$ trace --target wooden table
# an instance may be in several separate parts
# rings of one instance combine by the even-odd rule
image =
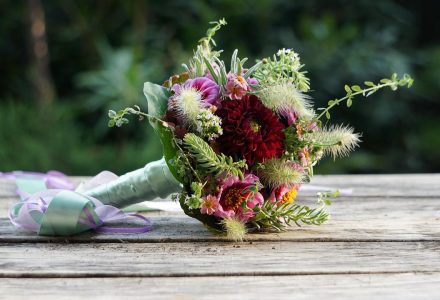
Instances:
[[[60,299],[70,297],[98,298],[213,299],[315,299],[440,299],[440,175],[315,176],[312,184],[343,188],[353,188],[353,194],[339,197],[330,208],[332,219],[322,227],[306,226],[278,234],[253,234],[243,243],[230,242],[209,233],[200,223],[181,214],[157,213],[150,215],[155,227],[150,233],[129,235],[87,234],[69,238],[40,237],[15,230],[7,220],[7,208],[16,201],[13,183],[4,179],[0,180],[0,299],[26,299],[30,296],[47,299]],[[308,204],[313,199],[305,194],[300,201]]]

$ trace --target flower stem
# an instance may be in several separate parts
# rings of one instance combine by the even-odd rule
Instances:
[[[365,96],[366,94],[367,93],[372,91],[375,92],[380,89],[389,86],[396,86],[396,82],[390,82],[381,84],[368,88],[352,93],[348,93],[345,97],[338,99],[333,100],[333,102],[319,114],[316,118],[318,120],[323,116],[332,108],[342,102],[345,101],[354,96],[361,94]]]

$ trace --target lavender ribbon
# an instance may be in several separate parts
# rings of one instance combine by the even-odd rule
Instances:
[[[75,184],[65,175],[56,171],[45,173],[23,172],[17,171],[9,173],[0,173],[2,177],[15,178],[18,187],[17,192],[22,200],[9,209],[9,218],[12,224],[18,228],[36,232],[40,235],[58,235],[65,236],[77,234],[89,230],[93,230],[97,232],[116,233],[142,233],[151,230],[151,222],[141,215],[130,213],[125,213],[121,210],[111,205],[105,205],[97,199],[77,191],[91,188],[115,179],[117,176],[110,172],[104,171],[85,183],[77,187],[75,192]],[[108,224],[134,221],[135,220],[141,221],[143,225],[134,227],[113,227]]]

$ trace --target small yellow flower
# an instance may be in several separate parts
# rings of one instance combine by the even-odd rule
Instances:
[[[298,192],[296,188],[292,188],[283,196],[280,202],[280,204],[293,204],[297,196]]]

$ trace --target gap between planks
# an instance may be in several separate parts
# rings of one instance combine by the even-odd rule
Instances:
[[[409,271],[390,271],[368,272],[357,271],[333,272],[291,272],[287,271],[283,272],[257,272],[225,273],[217,273],[213,272],[208,275],[204,274],[190,273],[184,273],[168,275],[166,274],[134,274],[121,272],[117,274],[90,273],[84,274],[62,274],[58,273],[30,274],[4,274],[0,273],[0,278],[17,278],[40,279],[76,279],[81,278],[94,279],[117,278],[171,278],[205,278],[216,277],[220,278],[241,277],[290,277],[313,276],[324,276],[347,275],[395,275],[413,273],[413,274],[438,275],[440,276],[440,271]]]

